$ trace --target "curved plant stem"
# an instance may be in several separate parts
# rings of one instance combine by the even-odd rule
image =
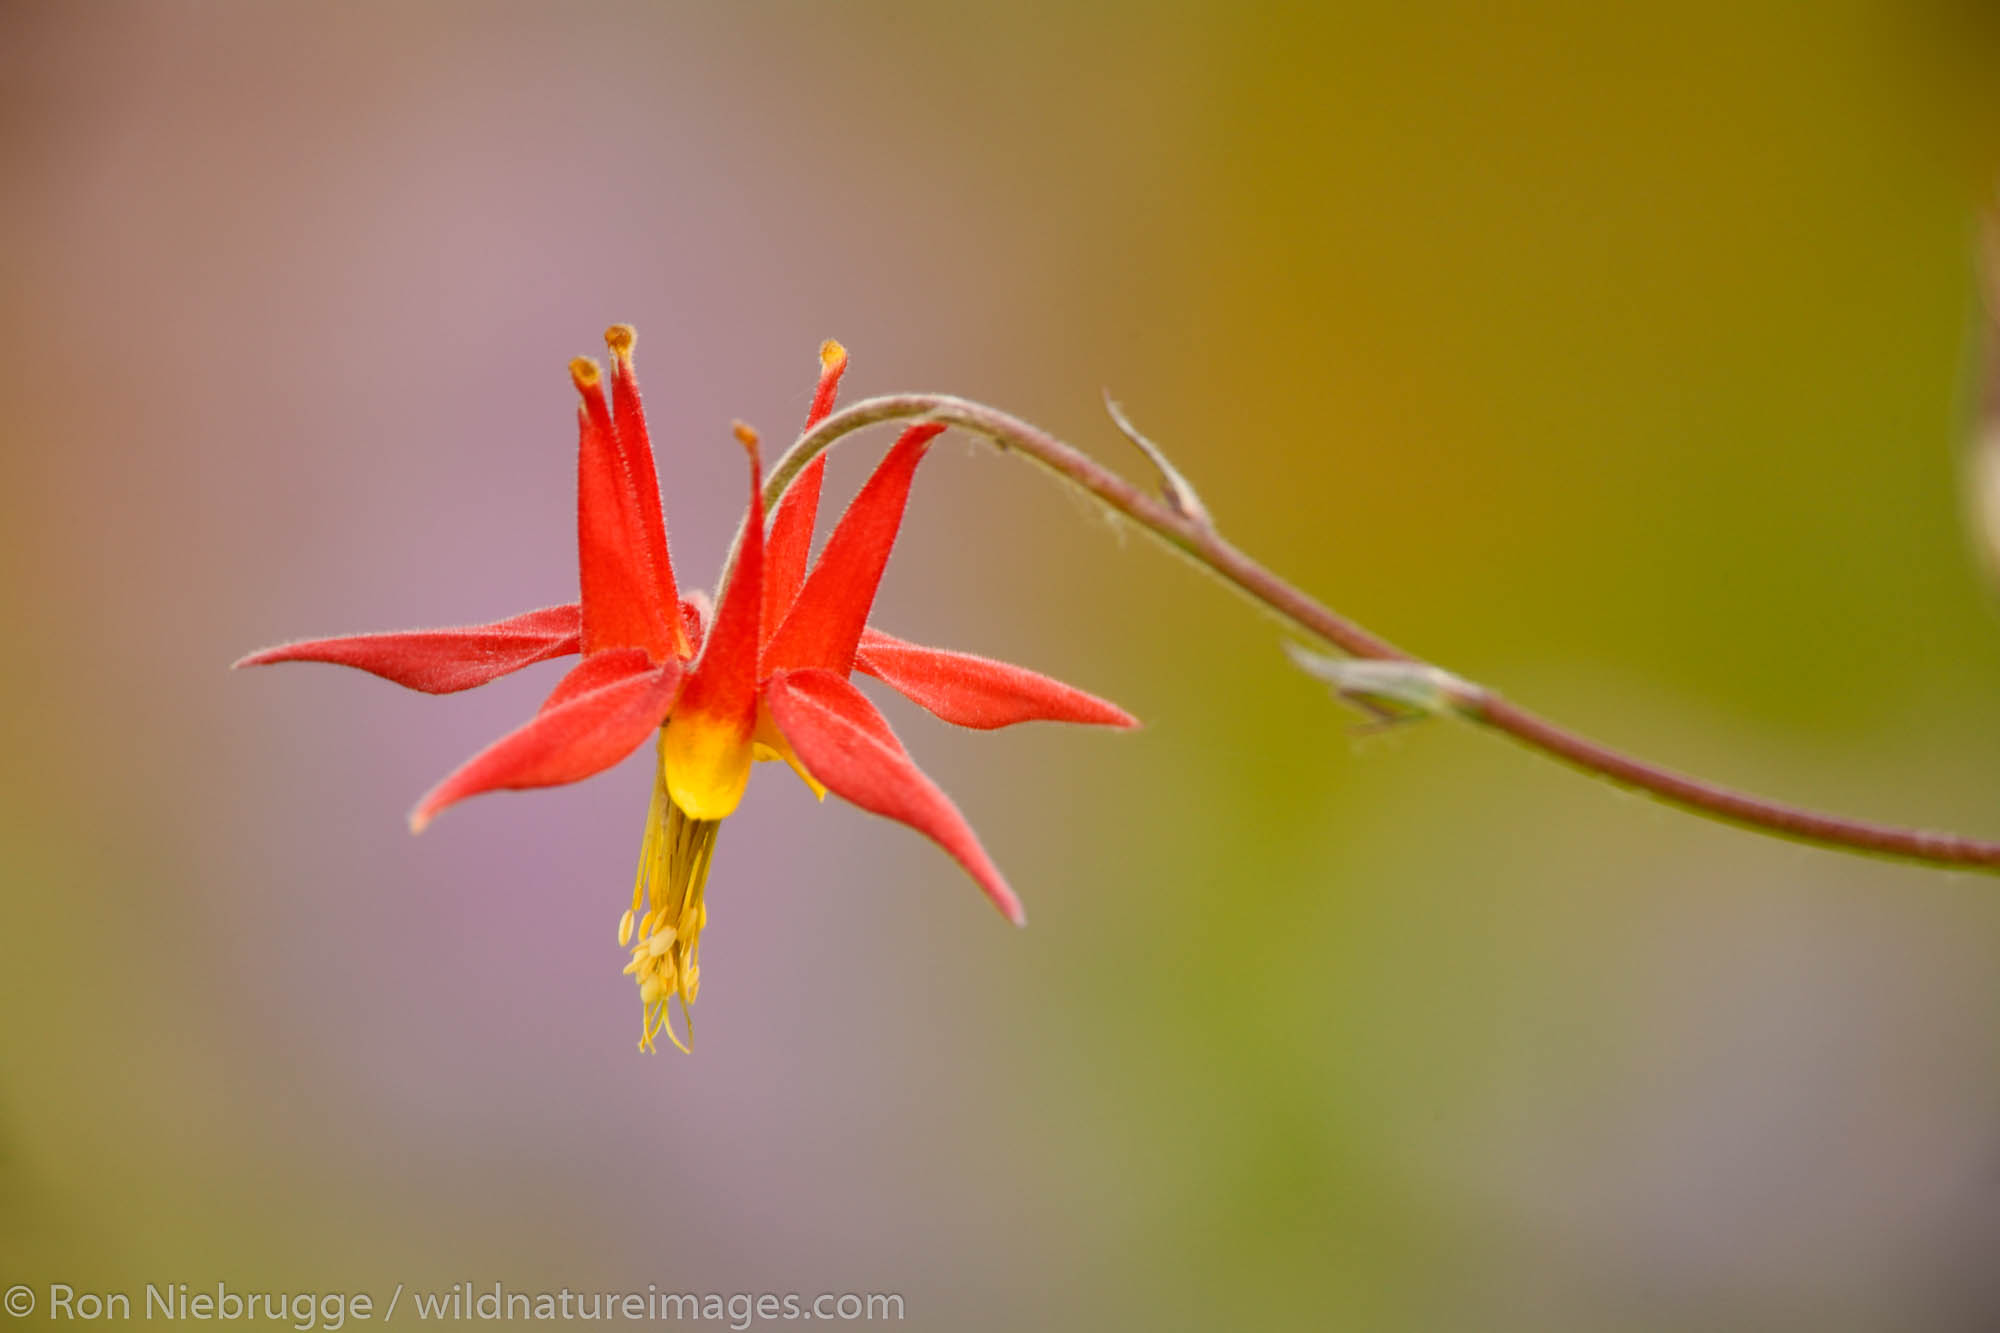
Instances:
[[[1768,800],[1665,769],[1603,745],[1431,666],[1327,607],[1244,554],[1216,531],[1197,501],[1169,504],[1034,426],[983,404],[945,395],[901,394],[868,399],[838,411],[801,437],[771,470],[766,485],[766,505],[773,506],[803,466],[838,439],[876,423],[902,419],[943,420],[1023,455],[1136,524],[1297,630],[1356,659],[1411,665],[1444,682],[1449,710],[1578,769],[1704,816],[1772,835],[1840,850],[1939,866],[2000,872],[2000,842],[1854,820]],[[1170,474],[1169,495],[1180,495],[1178,474]],[[1153,447],[1135,435],[1135,442],[1159,461]]]

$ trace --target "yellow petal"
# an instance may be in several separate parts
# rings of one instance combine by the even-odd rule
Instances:
[[[748,781],[753,751],[750,729],[730,719],[697,714],[670,717],[661,744],[665,781],[670,801],[691,819],[707,822],[719,821],[735,811]]]
[[[773,720],[767,707],[760,697],[753,747],[756,759],[761,761],[781,760],[789,766],[814,794],[816,799],[823,801],[828,790],[807,770]]]

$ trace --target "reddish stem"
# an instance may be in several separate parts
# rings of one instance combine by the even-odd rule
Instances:
[[[1166,503],[1040,429],[996,409],[948,395],[902,394],[866,399],[837,412],[803,435],[774,467],[767,482],[766,502],[773,505],[806,462],[843,436],[882,421],[917,418],[949,422],[1018,452],[1125,516],[1303,632],[1356,658],[1427,665],[1317,601],[1231,545],[1200,514]],[[1848,852],[1902,859],[1927,865],[2000,871],[2000,843],[1830,815],[1742,793],[1623,754],[1522,708],[1483,688],[1469,686],[1452,692],[1453,711],[1573,767],[1695,813],[1768,834]]]

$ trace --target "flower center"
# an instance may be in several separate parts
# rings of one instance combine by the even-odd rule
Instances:
[[[669,1003],[678,995],[691,1042],[692,1028],[689,1006],[697,996],[699,981],[698,945],[707,917],[704,893],[719,821],[692,818],[669,796],[663,744],[635,882],[632,905],[620,921],[619,944],[631,950],[631,960],[623,971],[636,978],[643,1006],[641,1050],[653,1050],[656,1036],[663,1030],[674,1045],[685,1052],[689,1048],[674,1031],[669,1018]]]

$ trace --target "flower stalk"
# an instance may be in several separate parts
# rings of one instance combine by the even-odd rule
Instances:
[[[835,442],[876,423],[914,420],[956,426],[1019,454],[1144,530],[1310,640],[1365,662],[1402,664],[1418,670],[1417,678],[1454,681],[1445,710],[1581,771],[1691,813],[1763,834],[1844,852],[1895,859],[1935,867],[2000,872],[2000,842],[1848,818],[1759,797],[1660,766],[1597,742],[1423,661],[1333,610],[1254,560],[1222,536],[1179,473],[1113,409],[1119,429],[1141,446],[1162,472],[1163,492],[1157,497],[1034,425],[978,402],[940,394],[898,394],[865,399],[833,413],[805,432],[768,473],[765,500],[774,505],[796,476]]]

